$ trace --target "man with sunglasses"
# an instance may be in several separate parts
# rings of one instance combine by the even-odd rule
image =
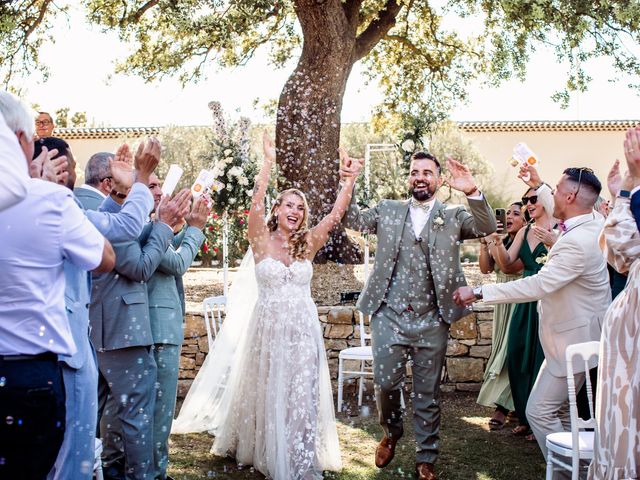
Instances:
[[[554,210],[552,215],[560,220],[562,233],[549,252],[547,262],[538,274],[505,284],[487,285],[475,288],[461,287],[454,292],[454,300],[460,305],[467,305],[481,299],[490,304],[539,301],[539,337],[546,357],[528,400],[526,414],[543,454],[546,458],[546,434],[565,431],[570,428],[567,405],[568,399],[566,376],[565,351],[568,345],[600,339],[601,323],[611,298],[606,262],[600,252],[598,239],[604,223],[599,215],[594,214],[593,207],[601,190],[601,183],[589,168],[566,168],[553,193]],[[575,367],[578,372],[577,388],[584,382],[584,368]],[[539,191],[548,187],[540,186]]]
[[[85,183],[81,186],[74,189],[74,193],[86,210],[97,210],[113,188],[113,180],[111,174],[110,161],[114,161],[114,154],[107,152],[98,152],[91,156],[85,168]]]

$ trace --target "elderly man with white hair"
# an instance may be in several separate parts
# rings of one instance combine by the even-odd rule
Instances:
[[[53,465],[62,442],[65,428],[65,397],[62,373],[58,355],[74,355],[76,349],[65,309],[64,262],[69,262],[81,269],[102,272],[111,271],[115,263],[115,255],[110,244],[89,221],[75,202],[70,191],[61,185],[36,179],[26,179],[26,198],[0,212],[0,224],[4,227],[0,242],[0,324],[0,418],[5,419],[0,426],[0,478],[44,478]],[[21,148],[24,173],[28,170],[33,155],[34,122],[30,110],[13,95],[0,90],[0,112]]]
[[[0,165],[4,173],[0,178],[0,211],[13,205],[24,199],[27,193],[28,170],[27,165],[24,161],[24,156],[14,134],[7,126],[3,115],[0,113]]]

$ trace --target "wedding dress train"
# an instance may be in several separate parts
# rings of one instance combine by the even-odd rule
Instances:
[[[215,435],[212,453],[234,456],[238,463],[253,466],[269,478],[280,480],[308,479],[320,477],[323,470],[339,470],[341,465],[329,374],[323,338],[316,307],[310,295],[310,284],[313,271],[311,261],[296,261],[289,266],[269,256],[254,266],[257,283],[257,300],[253,303],[250,282],[237,276],[230,293],[228,314],[222,329],[190,390],[173,428],[174,433],[208,430]],[[249,305],[254,305],[253,314],[239,313]],[[243,263],[244,267],[253,270],[253,266]]]

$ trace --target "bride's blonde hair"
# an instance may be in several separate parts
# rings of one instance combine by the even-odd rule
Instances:
[[[304,208],[303,217],[297,230],[293,233],[289,242],[289,253],[293,259],[304,260],[306,257],[308,244],[306,237],[308,230],[308,219],[309,207],[305,196],[303,192],[295,188],[291,188],[280,192],[273,204],[271,208],[267,222],[268,231],[274,231],[278,228],[277,209],[282,203],[284,196],[291,194],[298,196],[302,200]]]

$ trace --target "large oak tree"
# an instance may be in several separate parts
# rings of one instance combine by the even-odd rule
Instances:
[[[540,46],[552,46],[559,60],[568,62],[567,78],[558,82],[557,100],[567,102],[570,91],[585,90],[590,79],[583,67],[589,59],[608,55],[613,60],[612,76],[617,72],[640,74],[640,65],[635,54],[639,41],[640,3],[623,0],[454,0],[446,1],[407,0],[83,0],[90,21],[119,31],[121,38],[134,46],[134,52],[120,64],[119,69],[153,82],[166,75],[178,75],[185,83],[202,76],[206,65],[213,61],[224,67],[245,64],[262,45],[269,47],[274,66],[284,66],[290,58],[298,56],[297,65],[283,88],[279,100],[276,130],[278,163],[284,178],[279,187],[296,186],[307,192],[315,219],[329,210],[337,187],[337,159],[342,101],[347,81],[355,62],[363,62],[368,75],[382,87],[385,97],[375,114],[378,121],[392,115],[435,116],[448,110],[453,103],[464,99],[467,82],[480,76],[491,82],[525,74],[529,55]],[[46,33],[44,22],[56,3],[46,0],[19,1],[0,5],[0,42],[11,47],[0,52],[3,68],[7,61],[12,75],[20,63],[32,66],[37,63],[37,44]],[[336,232],[332,243],[319,259],[353,260],[358,256],[342,232]],[[459,34],[464,23],[475,27],[475,35]]]

